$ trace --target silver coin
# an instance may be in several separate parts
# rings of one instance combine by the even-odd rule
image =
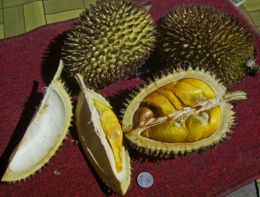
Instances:
[[[150,173],[146,172],[142,172],[138,175],[137,180],[137,182],[140,187],[145,188],[150,188],[153,184],[154,180],[152,175]]]

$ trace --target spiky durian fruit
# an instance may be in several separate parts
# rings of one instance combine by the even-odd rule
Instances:
[[[105,86],[105,84],[113,82],[121,78],[127,74],[134,74],[138,67],[142,65],[144,61],[149,55],[154,45],[155,39],[155,28],[151,17],[145,8],[137,5],[128,0],[106,0],[102,1],[98,1],[96,5],[91,7],[84,12],[73,29],[69,31],[67,38],[64,43],[63,56],[65,67],[70,76],[74,76],[77,72],[82,74],[87,85],[95,88]]]
[[[246,75],[249,70],[248,64],[250,61],[255,59],[255,45],[251,33],[234,17],[221,10],[215,8],[204,6],[187,5],[175,7],[165,16],[161,18],[158,24],[158,42],[158,50],[164,62],[169,66],[178,66],[185,67],[185,65],[191,65],[195,67],[203,68],[212,72],[225,83],[228,84],[239,80]]]
[[[72,115],[72,106],[71,101],[69,95],[64,87],[64,84],[60,80],[60,75],[63,67],[63,63],[61,61],[58,70],[54,78],[51,83],[47,89],[43,99],[33,119],[27,129],[21,141],[16,148],[13,153],[10,159],[8,166],[4,175],[3,176],[1,181],[6,182],[12,182],[21,180],[33,175],[36,171],[40,169],[52,158],[66,136],[69,127],[71,123]]]
[[[222,84],[208,73],[198,70],[188,69],[187,71],[179,70],[173,72],[156,80],[139,91],[128,103],[125,111],[123,114],[122,126],[125,136],[132,146],[142,152],[156,156],[167,157],[188,153],[196,150],[200,150],[218,143],[229,134],[234,118],[233,115],[232,106],[229,102],[234,100],[245,99],[247,95],[241,91],[228,93]]]
[[[118,194],[123,195],[127,192],[131,179],[130,159],[128,153],[123,144],[123,134],[121,126],[109,103],[108,103],[104,97],[92,90],[87,88],[84,83],[82,76],[77,74],[76,76],[81,88],[81,92],[78,99],[75,116],[78,136],[82,146],[88,158],[95,169],[106,185]]]

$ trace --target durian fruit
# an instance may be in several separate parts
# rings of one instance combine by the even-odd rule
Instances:
[[[254,68],[255,64],[249,65],[255,58],[256,54],[254,41],[251,34],[238,20],[222,10],[211,7],[199,5],[185,5],[174,7],[168,14],[161,18],[158,24],[158,53],[167,66],[180,67],[184,68],[190,66],[202,68],[213,73],[226,84],[228,84],[239,81],[242,78],[250,71],[250,67]]]
[[[61,145],[68,131],[68,129],[71,123],[72,115],[72,104],[69,95],[64,87],[64,85],[60,78],[60,75],[62,71],[63,65],[62,61],[61,61],[58,69],[51,83],[46,90],[44,97],[38,109],[26,131],[21,141],[13,152],[6,170],[1,180],[4,182],[13,182],[25,179],[33,174],[44,166],[50,160]]]
[[[190,68],[186,70],[176,70],[156,80],[138,91],[138,93],[126,103],[126,108],[123,114],[122,123],[122,127],[126,138],[133,147],[138,150],[147,154],[163,157],[171,157],[205,149],[218,143],[227,136],[234,121],[234,114],[230,101],[246,99],[246,93],[241,91],[227,92],[224,86],[209,73],[202,70]]]
[[[139,6],[128,0],[105,0],[103,1],[97,1],[96,5],[89,8],[83,13],[74,28],[70,30],[64,44],[62,55],[67,73],[73,77],[76,73],[80,73],[84,78],[85,82],[89,87],[98,88],[103,87],[108,84],[120,79],[127,74],[135,74],[136,70],[143,64],[153,48],[155,40],[155,27],[152,19],[145,7]]]
[[[76,119],[77,132],[79,137],[80,142],[88,158],[100,177],[101,177],[105,184],[118,194],[123,195],[127,192],[131,179],[130,159],[128,153],[123,144],[123,134],[121,126],[109,103],[99,94],[85,86],[82,75],[77,74],[76,76],[80,86],[81,90],[78,100],[75,117]]]

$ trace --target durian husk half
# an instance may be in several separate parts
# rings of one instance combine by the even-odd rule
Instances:
[[[13,182],[25,179],[32,175],[43,167],[55,154],[61,145],[67,134],[69,126],[70,126],[72,117],[72,106],[70,98],[65,88],[63,82],[59,79],[63,68],[62,60],[51,84],[47,88],[43,99],[39,107],[25,133],[21,141],[12,154],[7,168],[1,180],[4,182]]]
[[[122,169],[118,171],[116,164],[116,160],[110,143],[103,129],[98,110],[94,104],[94,101],[97,101],[103,105],[107,107],[113,109],[104,97],[92,90],[87,88],[84,83],[81,75],[77,74],[76,77],[78,82],[81,87],[81,91],[79,95],[77,104],[76,108],[76,112],[75,116],[78,136],[81,144],[87,157],[104,183],[116,193],[122,195],[126,193],[130,183],[131,179],[131,173],[130,160],[128,152],[122,144],[121,151],[122,159],[120,164]]]
[[[200,152],[200,151],[217,144],[222,140],[230,133],[230,129],[234,121],[234,113],[230,101],[244,99],[246,98],[246,94],[241,91],[237,91],[230,93],[227,92],[225,87],[213,76],[209,73],[198,69],[195,70],[190,68],[186,70],[175,70],[159,78],[158,78],[146,85],[136,93],[137,94],[126,103],[126,108],[123,113],[122,126],[125,136],[131,146],[141,152],[151,155],[167,158],[185,154],[196,151]],[[136,125],[136,115],[142,104],[149,94],[150,95],[166,85],[177,83],[179,81],[184,79],[199,80],[205,84],[214,92],[215,98],[198,104],[193,107],[185,106],[181,109],[176,110],[170,114],[164,116],[161,115],[154,120],[142,125]],[[215,132],[209,136],[199,140],[192,140],[194,141],[184,140],[181,142],[166,142],[161,140],[151,139],[142,133],[148,129],[166,122],[170,120],[180,120],[184,119],[185,115],[190,114],[186,118],[193,114],[196,115],[205,108],[205,111],[214,107],[220,108],[221,116],[219,125]],[[154,107],[161,101],[157,101],[155,96]],[[184,93],[190,91],[183,88],[181,92]],[[164,132],[162,128],[157,135]]]

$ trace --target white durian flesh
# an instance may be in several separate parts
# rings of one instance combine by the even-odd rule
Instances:
[[[38,109],[30,123],[22,139],[10,157],[8,166],[3,176],[1,181],[6,182],[12,182],[24,179],[32,175],[46,164],[54,155],[62,143],[67,134],[68,129],[71,123],[72,113],[72,104],[69,95],[64,87],[64,84],[60,80],[60,75],[63,68],[63,64],[61,61],[59,67],[54,77],[54,78],[49,86],[46,90],[44,97]]]
[[[97,109],[94,104],[94,101],[97,101],[103,104],[112,109],[109,103],[99,94],[90,89],[86,88],[83,81],[82,77],[77,74],[77,78],[81,87],[81,92],[78,98],[78,103],[77,103],[75,116],[78,136],[85,153],[98,174],[107,186],[111,188],[115,192],[121,195],[123,195],[127,192],[131,179],[130,159],[127,151],[123,145],[122,148],[122,170],[118,171],[116,167],[116,163],[112,148],[111,147],[104,131],[101,124],[100,115]]]

